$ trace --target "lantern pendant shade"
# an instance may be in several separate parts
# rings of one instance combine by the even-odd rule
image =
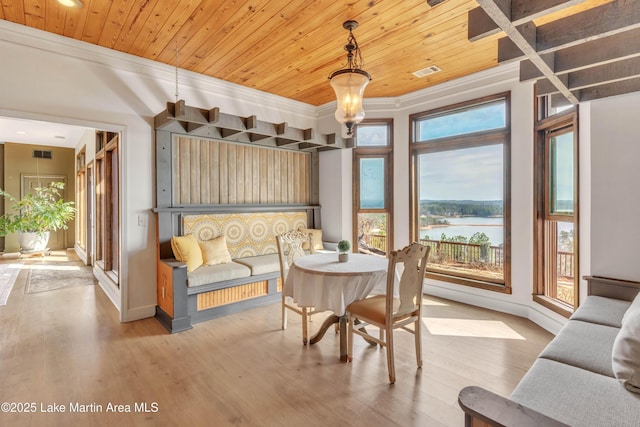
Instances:
[[[335,113],[335,117],[338,122],[347,125],[348,135],[352,134],[353,126],[364,119],[365,113],[362,104],[364,90],[369,82],[370,78],[367,73],[357,69],[351,70],[346,69],[333,75],[330,82],[335,92],[337,101],[337,108]]]
[[[371,75],[362,69],[363,62],[358,44],[352,32],[358,25],[357,21],[350,20],[343,23],[343,27],[349,31],[349,35],[344,50],[347,51],[347,63],[345,68],[332,72],[329,76],[330,83],[335,92],[337,101],[337,108],[335,113],[335,117],[338,122],[346,125],[348,136],[352,136],[354,125],[360,122],[364,119],[365,113],[362,104],[364,90],[371,79]]]

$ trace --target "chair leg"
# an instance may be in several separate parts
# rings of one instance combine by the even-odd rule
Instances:
[[[303,343],[305,346],[308,342],[308,322],[307,309],[306,307],[302,307],[301,312],[302,310],[302,327]]]
[[[386,330],[386,338],[387,356],[389,379],[390,383],[393,384],[395,383],[395,367],[394,360],[393,337],[393,330]]]
[[[416,359],[418,368],[421,368],[423,363],[422,358],[421,334],[421,319],[419,316],[415,324],[414,332],[415,337],[416,355]]]
[[[351,362],[352,361],[353,349],[353,342],[354,338],[353,327],[353,319],[350,315],[347,320],[347,341],[348,339],[347,346],[347,362]]]
[[[282,299],[282,328],[284,331],[287,327],[287,310],[285,306],[286,298],[283,294]]]

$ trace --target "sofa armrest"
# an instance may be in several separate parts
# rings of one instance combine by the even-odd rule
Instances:
[[[469,386],[461,390],[458,396],[458,403],[465,413],[465,426],[469,427],[474,426],[485,426],[498,427],[507,426],[527,427],[531,426],[562,427],[568,427],[567,425],[534,410],[529,408],[477,386]]]

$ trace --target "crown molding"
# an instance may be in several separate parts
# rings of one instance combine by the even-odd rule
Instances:
[[[175,66],[139,57],[100,46],[36,29],[4,20],[0,20],[0,43],[9,43],[89,62],[112,69],[134,73],[154,79],[163,81],[170,85],[175,84]],[[179,68],[180,86],[194,91],[205,90],[233,100],[242,99],[286,111],[293,111],[297,115],[315,120],[317,116],[317,110],[315,106],[225,81]]]

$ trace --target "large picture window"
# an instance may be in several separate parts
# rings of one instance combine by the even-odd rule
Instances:
[[[356,251],[381,255],[386,255],[393,242],[392,213],[393,208],[392,155],[393,151],[392,140],[392,122],[388,120],[368,120],[359,124],[356,129],[356,146],[353,157],[354,181],[354,239]]]
[[[410,116],[412,135],[411,153],[412,161],[412,239],[432,247],[426,276],[440,280],[510,293],[510,137],[509,94],[501,94]]]

